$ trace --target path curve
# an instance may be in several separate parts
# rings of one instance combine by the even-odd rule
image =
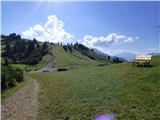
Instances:
[[[49,71],[50,72],[54,71],[55,70],[57,69],[55,68],[53,68],[53,64],[57,63],[56,62],[56,60],[54,60],[50,62],[41,68],[36,71],[39,72],[43,72],[45,69]]]
[[[39,105],[38,99],[39,83],[35,80],[31,78],[28,79],[30,79],[28,83],[23,87],[21,88],[13,94],[1,104],[1,120],[35,120],[37,119],[38,109],[38,103]]]

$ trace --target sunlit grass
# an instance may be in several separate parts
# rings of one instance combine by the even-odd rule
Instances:
[[[55,57],[56,61],[55,65],[53,66],[56,67],[62,67],[66,66],[81,65],[97,65],[105,61],[98,61],[92,60],[78,52],[79,51],[73,50],[73,52],[72,53],[64,51],[63,47],[58,45],[54,45],[56,46],[53,46],[53,53]]]
[[[42,73],[44,74],[34,73],[30,74],[33,78],[37,79],[40,84],[41,89],[39,95],[40,106],[39,107],[39,116],[38,114],[40,120],[49,119],[57,119],[62,120],[66,119],[77,120],[90,120],[99,115],[106,113],[115,113],[117,119],[120,120],[156,120],[160,119],[160,103],[159,105],[160,97],[160,76],[159,71],[160,65],[156,62],[160,62],[158,57],[153,59],[153,63],[154,67],[148,68],[137,67],[133,67],[131,63],[117,64],[100,67],[96,66],[85,66],[74,69],[64,72]]]

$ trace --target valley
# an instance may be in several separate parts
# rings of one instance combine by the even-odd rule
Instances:
[[[97,116],[105,114],[114,114],[114,117],[118,120],[133,120],[137,119],[154,120],[158,120],[160,115],[160,107],[159,103],[160,99],[160,76],[159,72],[160,68],[160,56],[154,56],[151,63],[154,67],[138,67],[132,66],[132,62],[127,62],[116,64],[112,61],[104,58],[89,50],[83,51],[83,55],[80,50],[72,49],[72,52],[66,51],[63,49],[63,45],[53,44],[55,45],[48,44],[51,49],[52,53],[52,60],[49,56],[50,61],[46,62],[43,62],[43,57],[41,63],[47,63],[35,68],[29,71],[25,71],[23,68],[25,79],[25,85],[12,92],[2,101],[2,105],[8,106],[7,103],[10,104],[10,108],[5,108],[2,106],[2,115],[11,113],[8,118],[14,120],[22,118],[30,119],[47,120],[88,120],[95,119]],[[29,101],[35,102],[35,99],[39,103],[34,114],[29,113],[35,108],[29,107],[31,105],[25,98],[25,94],[34,94],[29,97]],[[15,111],[11,112],[9,111],[16,108],[18,106],[11,103],[15,101],[20,101],[19,107],[18,109],[20,110],[27,105],[27,110],[23,111],[25,112],[15,110]],[[24,64],[14,64],[11,66],[22,68],[21,66],[27,66]],[[67,71],[57,71],[58,68],[64,68],[68,67]],[[34,92],[36,88],[35,83],[39,86],[36,93]],[[24,89],[29,85],[31,85],[29,89]],[[92,54],[92,58],[86,57]],[[35,81],[30,83],[31,78]],[[21,99],[20,94],[24,94],[24,95]],[[46,72],[42,71],[45,69],[49,70]],[[21,104],[22,101],[26,101],[26,102]],[[4,91],[2,95],[7,93]],[[16,98],[16,94],[19,94]],[[29,66],[32,68],[32,65]],[[37,96],[36,98],[33,96]]]

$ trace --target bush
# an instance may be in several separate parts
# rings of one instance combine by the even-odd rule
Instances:
[[[9,67],[11,66],[6,66],[2,65],[1,74],[1,88],[2,92],[7,89],[14,87],[16,84],[17,83],[23,80],[23,74],[22,70],[15,68]]]
[[[23,74],[22,70],[18,69],[16,69],[14,75],[14,79],[15,77],[16,82],[21,82],[23,79]]]

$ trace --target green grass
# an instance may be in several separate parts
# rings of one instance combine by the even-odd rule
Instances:
[[[56,63],[52,66],[55,67],[64,67],[68,66],[68,67],[72,66],[85,65],[83,66],[90,65],[96,65],[104,63],[109,64],[112,62],[108,60],[109,61],[102,59],[104,60],[100,60],[101,58],[101,56],[97,55],[94,53],[90,51],[87,53],[85,54],[90,54],[91,56],[95,58],[95,60],[93,60],[84,55],[83,55],[79,52],[78,51],[73,49],[73,51],[71,54],[68,50],[68,52],[64,51],[63,46],[59,45],[50,45],[50,48],[51,46],[53,56],[49,54],[48,54],[44,56],[43,57],[41,61],[39,61],[39,63],[34,65],[20,64],[12,64],[13,67],[16,67],[22,69],[24,71],[34,71],[42,67],[50,61],[54,59],[55,61],[56,59]]]
[[[8,97],[14,93],[18,90],[25,85],[27,85],[25,84],[29,81],[28,80],[27,78],[24,78],[24,80],[16,84],[17,85],[12,88],[10,88],[6,90],[3,92],[1,92],[1,100],[3,101],[8,98]]]
[[[60,120],[64,120],[68,118],[71,120],[89,120],[93,119],[97,115],[114,112],[118,120],[160,120],[160,76],[159,72],[160,68],[160,57],[154,57],[152,63],[154,67],[147,68],[138,67],[134,67],[131,63],[115,64],[110,65],[101,67],[95,66],[84,66],[80,67],[64,72],[42,73],[34,73],[28,74],[39,81],[40,85],[39,99],[40,103],[38,116],[40,120],[52,120],[56,119]]]
[[[67,66],[80,65],[96,65],[101,63],[105,61],[98,61],[92,60],[78,52],[79,51],[73,50],[72,54],[69,52],[64,51],[63,47],[59,45],[55,45],[51,48],[53,49],[53,54],[54,54],[56,61],[56,65],[55,63],[54,67],[63,67]]]
[[[43,56],[42,60],[38,62],[40,63],[33,65],[19,64],[13,64],[10,66],[15,67],[16,67],[21,69],[25,71],[28,70],[33,71],[38,69],[42,67],[48,63],[49,61],[53,60],[53,56],[50,55],[50,54],[46,54],[48,55]]]

